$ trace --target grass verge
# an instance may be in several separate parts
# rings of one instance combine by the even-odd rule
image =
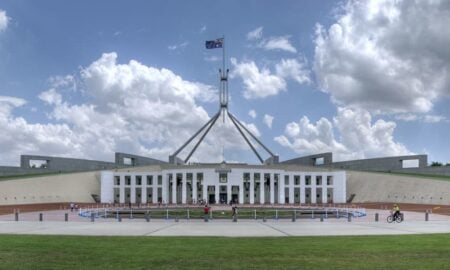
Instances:
[[[448,269],[450,265],[450,234],[437,234],[435,235],[317,237],[244,238],[200,237],[115,237],[63,236],[10,235],[0,235],[0,268],[5,269]]]

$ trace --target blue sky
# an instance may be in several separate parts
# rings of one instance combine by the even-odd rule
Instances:
[[[450,41],[450,7],[444,0],[431,3],[403,1],[162,1],[6,1],[0,0],[0,122],[2,129],[0,137],[0,164],[17,165],[21,154],[41,154],[107,160],[112,160],[115,150],[165,159],[217,111],[218,71],[221,66],[221,49],[206,50],[203,42],[225,35],[227,65],[230,69],[230,111],[259,136],[282,160],[303,155],[332,151],[336,160],[343,160],[405,154],[428,154],[430,161],[450,162],[449,150],[449,134],[450,55],[447,48]],[[200,146],[192,161],[219,161],[224,157],[228,161],[258,162],[236,131],[226,123],[212,131],[204,145]]]

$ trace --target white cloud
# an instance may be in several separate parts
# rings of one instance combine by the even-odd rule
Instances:
[[[289,52],[293,53],[297,53],[297,51],[295,47],[291,44],[289,40],[290,36],[281,36],[277,37],[272,37],[267,40],[262,41],[259,45],[261,47],[267,50],[280,50]]]
[[[448,121],[447,117],[440,115],[420,115],[408,113],[409,114],[401,114],[395,115],[395,119],[407,122],[417,121],[427,123],[433,123],[446,122]]]
[[[304,63],[300,63],[297,59],[282,59],[279,64],[278,62],[275,67],[277,75],[284,78],[290,78],[296,81],[301,84],[304,83],[310,83],[310,71],[306,68]]]
[[[248,113],[248,115],[254,119],[255,119],[257,115],[256,111],[252,109],[252,111],[251,109]]]
[[[435,115],[426,115],[423,117],[423,121],[427,123],[436,123],[443,122],[443,121],[447,122],[448,120],[445,116]]]
[[[55,90],[57,89],[52,88],[47,91],[41,92],[38,97],[45,102],[50,105],[57,105],[61,104],[62,100],[62,96]]]
[[[0,9],[0,32],[5,30],[7,28],[8,24],[8,23],[10,19],[8,16],[7,18],[6,11]]]
[[[289,123],[286,127],[284,134],[275,138],[275,141],[286,147],[291,149],[297,153],[304,155],[332,151],[336,160],[345,160],[376,157],[380,156],[401,155],[412,154],[403,144],[396,142],[393,137],[393,133],[396,126],[395,122],[387,122],[381,119],[373,123],[370,113],[364,110],[359,110],[344,108],[338,108],[338,115],[334,118],[332,122],[325,118],[322,118],[314,124],[305,116],[298,122]],[[335,129],[340,132],[339,141],[335,135]]]
[[[259,98],[264,98],[269,96],[276,95],[282,91],[286,91],[286,83],[284,79],[275,75],[271,74],[270,70],[264,68],[260,70],[253,61],[249,62],[244,62],[238,63],[236,59],[232,58],[231,62],[234,68],[231,74],[232,78],[237,75],[241,77],[245,86],[244,92],[243,94],[246,99]]]
[[[261,39],[263,30],[263,27],[259,27],[255,29],[254,30],[249,32],[246,37],[247,37],[247,40],[257,40]]]
[[[204,60],[210,62],[215,62],[223,60],[219,57],[215,55],[209,55],[211,56],[206,56],[205,55]]]
[[[231,62],[234,68],[231,73],[231,77],[239,76],[243,81],[245,87],[244,90],[243,95],[246,99],[263,98],[270,96],[276,95],[283,91],[286,91],[286,86],[287,84],[286,79],[292,79],[301,84],[310,82],[309,72],[306,68],[304,63],[300,63],[297,59],[283,59],[275,65],[275,74],[271,72],[268,68],[262,68],[261,71],[253,61],[244,61],[239,63],[235,58],[231,58]]]
[[[379,1],[349,1],[342,6],[336,22],[326,30],[318,24],[316,32],[314,70],[320,86],[325,91],[330,93],[333,101],[340,105],[364,108],[373,112],[396,113],[418,112],[423,113],[431,110],[436,99],[450,95],[450,52],[447,47],[450,42],[450,6],[447,1],[397,1],[381,0]]]
[[[84,93],[89,102],[82,104],[71,104],[65,97],[68,92],[61,92],[59,88],[53,88],[40,94],[39,98],[52,107],[49,117],[57,121],[57,124],[33,124],[20,117],[15,117],[11,112],[16,108],[25,104],[25,100],[17,98],[0,96],[0,125],[2,129],[0,137],[1,164],[16,164],[20,154],[35,154],[52,155],[104,160],[112,160],[114,152],[118,151],[153,157],[164,160],[186,141],[202,125],[208,121],[209,117],[206,111],[197,103],[202,102],[216,101],[217,90],[211,86],[184,80],[170,70],[153,68],[132,60],[125,64],[117,64],[117,53],[107,53],[80,71],[79,79],[84,87]],[[248,149],[244,141],[228,120],[224,123],[220,119],[192,158],[192,161],[200,160],[209,162],[220,161],[222,144],[231,149]],[[258,136],[261,135],[253,123],[243,123]],[[192,145],[179,156],[185,158]],[[219,134],[222,141],[218,145]]]
[[[272,128],[272,126],[274,118],[273,116],[266,114],[265,113],[263,120],[266,125],[270,128]]]
[[[204,33],[205,32],[207,28],[205,24],[204,26],[202,26],[199,32],[202,33]]]
[[[189,46],[189,42],[186,41],[179,44],[171,45],[170,46],[169,44],[168,49],[174,51],[172,50],[177,50],[185,48],[188,44]]]

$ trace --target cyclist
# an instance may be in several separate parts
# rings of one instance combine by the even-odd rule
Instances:
[[[393,209],[393,218],[395,221],[400,214],[400,209],[398,205],[396,204],[394,204]]]

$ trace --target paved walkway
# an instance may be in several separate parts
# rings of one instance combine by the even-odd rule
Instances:
[[[161,220],[152,219],[149,223],[141,219],[122,219],[122,223],[112,219],[98,219],[93,223],[87,218],[78,217],[76,213],[69,213],[69,222],[64,222],[64,211],[49,211],[44,213],[47,221],[37,222],[38,212],[27,213],[31,219],[27,220],[25,214],[21,215],[21,220],[16,222],[13,215],[0,215],[0,234],[30,234],[53,235],[119,235],[142,236],[220,236],[231,237],[294,236],[357,235],[387,235],[410,234],[443,233],[450,233],[450,217],[432,214],[429,221],[424,221],[424,213],[405,212],[406,220],[402,223],[386,223],[385,218],[388,212],[380,212],[380,222],[374,222],[374,212],[368,212],[368,217],[355,219],[350,222],[345,219],[326,219],[322,222],[318,219],[299,219],[295,222],[288,220],[268,220],[264,222],[260,220],[239,220],[235,222],[228,220],[214,220],[207,222],[200,220]]]

